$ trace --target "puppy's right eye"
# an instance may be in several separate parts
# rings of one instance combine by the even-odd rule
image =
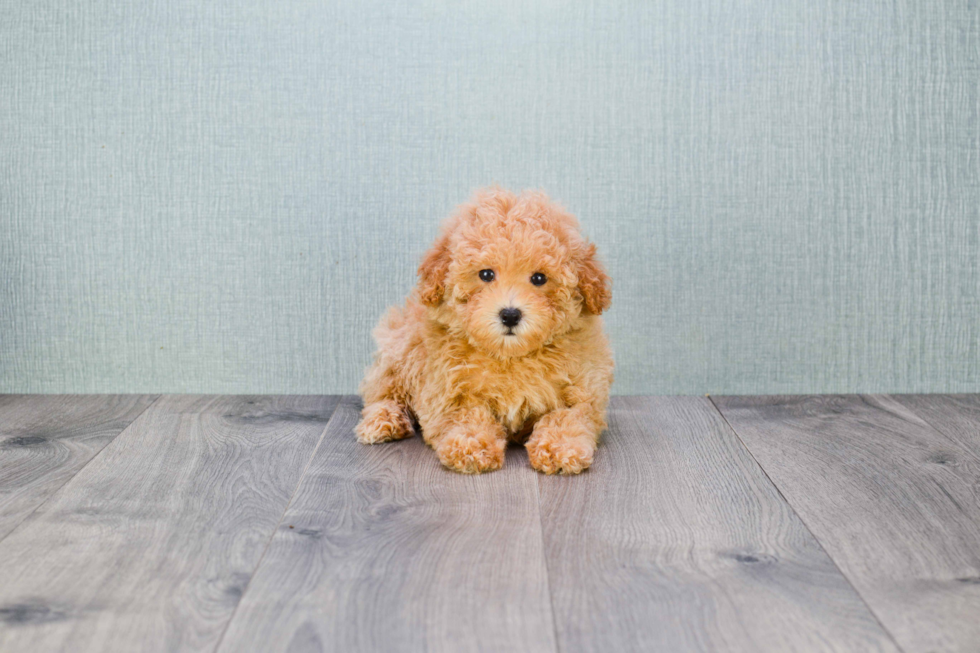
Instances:
[[[479,272],[479,276],[481,280],[485,282],[490,282],[494,280],[495,274],[492,269],[484,269]]]

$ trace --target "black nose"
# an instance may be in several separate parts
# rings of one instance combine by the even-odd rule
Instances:
[[[516,308],[505,308],[500,311],[499,315],[502,323],[506,326],[511,328],[517,325],[520,321],[522,317],[522,312]]]

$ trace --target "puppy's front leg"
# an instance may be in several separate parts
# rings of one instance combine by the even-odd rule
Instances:
[[[604,427],[604,420],[601,412],[590,403],[584,402],[570,407],[557,409],[543,416],[535,425],[531,436],[526,443],[526,447],[532,467],[547,474],[577,474],[589,467],[592,462],[599,435]]]
[[[478,473],[496,470],[503,466],[506,444],[506,434],[501,424],[496,421],[488,409],[482,406],[471,406],[452,410],[441,416],[438,425],[433,425],[435,433],[428,440],[436,451],[440,460],[446,467],[461,473]],[[423,434],[426,428],[423,424]]]

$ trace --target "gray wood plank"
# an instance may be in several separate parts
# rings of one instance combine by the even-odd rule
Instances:
[[[591,469],[579,477],[539,477],[543,531],[560,650],[565,651],[897,651],[896,647],[861,599],[763,473],[708,400],[700,397],[619,397],[612,400],[608,430]]]
[[[931,394],[929,395],[890,395],[898,402],[911,410],[937,430],[962,447],[972,452],[980,452],[980,394],[955,394],[939,395]]]
[[[0,395],[0,541],[7,535],[121,432],[156,399],[156,395]]]
[[[823,397],[717,397],[717,405],[756,458],[903,649],[910,653],[930,651],[980,651],[980,458],[950,440],[892,398],[885,396],[827,396]]]
[[[156,402],[36,512],[31,519],[0,544],[0,651],[118,651],[213,650],[285,509],[320,438],[337,399],[326,397],[212,397],[166,396]]]
[[[351,397],[339,406],[292,503],[221,644],[220,651],[555,651],[553,630],[541,544],[536,477],[521,449],[510,448],[503,470],[474,477],[446,471],[419,438],[369,447],[356,443],[353,431],[361,404]]]

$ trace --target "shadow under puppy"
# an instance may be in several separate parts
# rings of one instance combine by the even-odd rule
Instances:
[[[356,431],[359,442],[371,444],[412,436],[416,419],[424,437],[446,467],[464,473],[477,473],[501,468],[508,439],[526,443],[532,467],[546,473],[579,473],[590,465],[604,422],[613,374],[613,357],[599,316],[611,301],[610,280],[595,256],[595,247],[581,236],[577,220],[540,193],[526,192],[518,195],[499,189],[482,190],[444,223],[441,234],[417,270],[421,280],[403,308],[390,308],[373,333],[379,347],[360,389],[365,404]]]

